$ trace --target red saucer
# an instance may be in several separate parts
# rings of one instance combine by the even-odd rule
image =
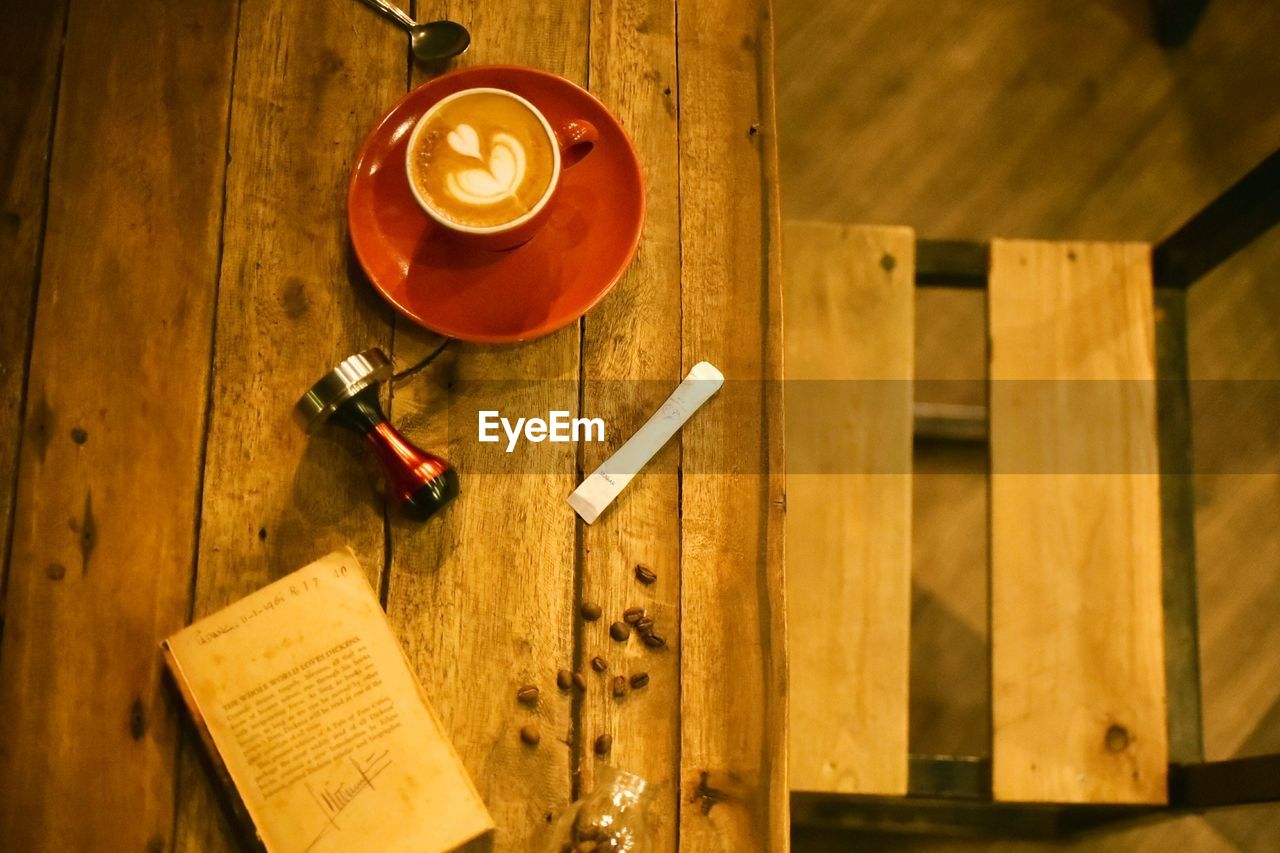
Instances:
[[[408,318],[447,337],[486,343],[517,342],[545,335],[579,319],[610,290],[634,257],[642,227],[645,203],[642,173],[635,150],[617,119],[595,98],[571,82],[546,72],[515,66],[487,66],[461,70],[432,80],[408,93],[381,120],[363,144],[349,183],[348,212],[350,235],[357,256],[375,289]],[[600,136],[590,155],[563,173],[554,209],[548,221],[527,244],[505,251],[488,251],[467,246],[440,228],[417,206],[409,190],[404,163],[408,136],[418,118],[436,101],[452,92],[471,87],[501,87],[525,97],[545,114],[553,128],[573,119],[585,119],[595,126]]]

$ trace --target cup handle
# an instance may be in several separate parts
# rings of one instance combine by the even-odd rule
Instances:
[[[583,120],[571,120],[560,127],[556,133],[557,140],[561,150],[562,168],[568,168],[576,164],[586,157],[593,149],[598,137],[598,133],[595,127],[590,122]]]

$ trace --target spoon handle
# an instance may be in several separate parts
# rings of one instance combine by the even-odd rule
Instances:
[[[386,0],[361,0],[366,4],[402,26],[407,30],[410,30],[417,24],[402,10]]]

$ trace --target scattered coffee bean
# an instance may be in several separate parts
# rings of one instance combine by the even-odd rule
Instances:
[[[520,729],[519,735],[521,740],[526,744],[530,746],[536,746],[540,741],[540,732],[536,725],[531,724],[527,724]]]
[[[623,697],[627,693],[628,687],[628,682],[625,676],[619,675],[614,678],[612,682],[612,693],[614,697],[619,698]]]
[[[597,824],[591,823],[584,825],[575,827],[576,832],[578,839],[587,840],[599,839],[602,834],[601,828]]]
[[[643,607],[632,607],[626,609],[623,614],[623,621],[628,624],[635,625],[640,619],[644,617],[645,612]]]
[[[516,697],[519,702],[529,705],[533,705],[537,702],[539,695],[539,688],[532,685],[527,685],[519,688],[516,693]]]
[[[596,740],[594,746],[594,750],[597,755],[603,756],[610,752],[612,744],[612,736],[606,733],[599,736]]]
[[[650,568],[642,563],[635,566],[635,575],[638,581],[645,585],[649,585],[653,583],[657,580],[657,574]]]
[[[666,645],[666,639],[657,634],[649,633],[642,638],[645,645],[651,648],[664,648]]]
[[[623,622],[613,622],[609,629],[610,635],[614,640],[621,642],[627,640],[632,630]]]
[[[562,690],[569,690],[573,684],[573,680],[572,673],[566,669],[562,669],[557,672],[556,681],[558,687]]]
[[[654,619],[643,615],[634,625],[635,631],[643,637],[653,633],[654,625]]]
[[[649,682],[649,675],[645,672],[640,672],[630,676],[629,682],[632,689],[639,689],[645,687]]]
[[[606,671],[608,667],[608,665],[604,658],[595,655],[591,662],[592,669],[598,673],[602,673]]]
[[[587,688],[587,683],[584,675],[579,672],[574,672],[571,677],[572,685],[581,691],[585,691]]]
[[[597,604],[593,602],[584,602],[580,608],[580,614],[584,620],[591,622],[598,620],[602,614],[602,608]]]

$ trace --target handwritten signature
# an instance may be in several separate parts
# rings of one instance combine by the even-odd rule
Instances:
[[[308,782],[304,783],[326,819],[326,823],[305,850],[309,850],[315,846],[329,829],[340,829],[335,818],[361,794],[368,790],[376,790],[374,780],[392,765],[389,749],[369,754],[360,760],[349,756],[348,761],[353,769],[352,773],[345,773],[336,780],[331,777],[317,789]]]

